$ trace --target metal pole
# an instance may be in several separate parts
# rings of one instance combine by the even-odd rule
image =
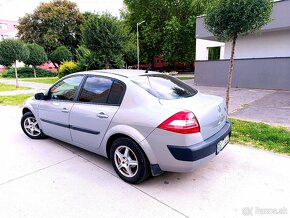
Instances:
[[[138,29],[139,23],[137,23],[137,68],[139,71],[139,30]]]
[[[141,21],[143,22],[137,23],[137,68],[139,71],[139,52],[140,54],[139,49],[139,25],[140,25],[146,21]]]

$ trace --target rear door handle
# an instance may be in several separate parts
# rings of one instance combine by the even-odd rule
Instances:
[[[102,118],[106,118],[110,117],[106,114],[102,112],[101,112],[97,114],[97,117]]]
[[[64,113],[69,113],[69,110],[67,108],[63,108],[62,111]]]

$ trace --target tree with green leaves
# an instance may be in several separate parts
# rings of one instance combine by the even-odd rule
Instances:
[[[47,3],[42,3],[35,9],[33,13],[27,14],[23,17],[19,19],[19,24],[16,28],[19,30],[18,35],[20,39],[27,43],[36,43],[44,47],[47,53],[51,52],[61,45],[65,45],[73,53],[80,43],[81,33],[80,28],[84,20],[82,15],[79,10],[76,3],[72,2],[68,0],[53,0]]]
[[[23,62],[27,65],[31,65],[33,67],[34,77],[36,77],[36,69],[35,71],[36,66],[40,65],[46,62],[47,60],[47,55],[43,47],[34,43],[30,44],[27,44],[27,48],[29,49],[29,57]]]
[[[148,61],[146,62],[153,62],[154,57],[163,54],[163,58],[173,66],[175,62],[184,63],[190,63],[194,61],[195,57],[195,42],[196,38],[195,29],[195,22],[196,16],[205,13],[208,6],[216,0],[158,0],[160,1],[152,0],[146,0],[142,1],[138,0],[123,0],[127,7],[127,11],[123,11],[123,16],[131,28],[131,32],[136,32],[136,24],[144,20],[145,22],[139,26],[140,40],[140,58]]]
[[[68,48],[64,46],[60,46],[52,52],[49,56],[50,61],[52,62],[57,69],[59,69],[60,64],[65,61],[68,61],[72,59],[73,55]]]
[[[101,15],[94,14],[90,14],[84,24],[82,28],[82,32],[83,42],[85,46],[98,56],[102,59],[106,69],[110,68],[110,65],[119,63],[121,58],[124,47],[126,36],[121,23],[117,18],[112,16],[106,13]]]
[[[205,24],[208,30],[219,40],[225,42],[232,41],[232,45],[231,52],[230,62],[227,85],[226,98],[227,110],[229,106],[229,95],[231,86],[233,71],[234,58],[236,41],[237,41],[238,37],[247,35],[256,31],[271,21],[271,17],[273,5],[273,1],[269,0],[219,0],[214,4],[212,5],[205,17]]]
[[[9,67],[14,64],[15,74],[16,81],[16,85],[17,89],[19,87],[17,69],[17,61],[22,61],[26,60],[29,56],[29,51],[26,45],[21,41],[19,40],[7,39],[0,42],[0,64],[5,66],[8,67]]]

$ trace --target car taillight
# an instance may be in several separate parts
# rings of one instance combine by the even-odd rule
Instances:
[[[183,134],[188,134],[200,132],[200,127],[197,119],[193,113],[189,111],[180,111],[169,118],[159,125],[157,128],[165,130]]]

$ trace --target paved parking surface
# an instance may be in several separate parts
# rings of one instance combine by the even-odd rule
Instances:
[[[22,133],[19,123],[21,115],[19,108],[0,106],[0,149],[0,217],[7,218],[27,217],[31,218],[36,217],[137,217],[242,217],[248,215],[258,216],[257,208],[276,209],[288,214],[270,215],[264,217],[289,217],[290,209],[290,176],[289,172],[290,158],[268,152],[237,145],[228,145],[223,152],[207,164],[195,171],[187,174],[166,173],[158,177],[152,178],[142,184],[135,186],[127,184],[118,178],[114,172],[109,160],[53,139],[37,140],[31,140]]]

